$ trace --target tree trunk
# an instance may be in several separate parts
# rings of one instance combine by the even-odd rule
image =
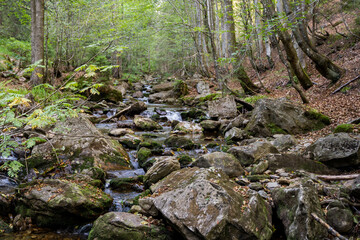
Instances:
[[[232,0],[222,0],[221,3],[223,17],[223,21],[222,30],[223,30],[222,37],[222,41],[223,57],[226,58],[231,58],[235,48],[236,42],[235,31],[235,27],[233,15],[233,11]]]
[[[304,52],[314,63],[316,68],[321,75],[335,83],[342,77],[345,70],[333,63],[330,59],[323,55],[318,52],[316,48],[309,39],[305,24],[305,19],[297,20],[303,18],[302,13],[306,10],[301,7],[302,3],[302,0],[297,0],[297,3],[295,7],[295,16],[290,19],[297,27],[293,28],[294,36],[299,46]],[[287,15],[289,15],[291,11],[287,0],[283,0],[284,7]]]
[[[254,84],[249,77],[246,72],[243,66],[241,64],[234,72],[234,74],[240,82],[241,85],[245,93],[249,95],[255,95],[258,91],[259,93],[259,87]]]
[[[31,0],[31,35],[32,57],[32,64],[37,63],[39,60],[42,66],[44,62],[44,0]],[[32,74],[31,79],[32,85],[35,86],[41,83],[44,73],[44,68],[36,67]]]

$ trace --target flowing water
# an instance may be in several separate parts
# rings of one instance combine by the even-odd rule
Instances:
[[[135,130],[135,134],[162,144],[171,134],[171,122],[174,121],[182,122],[181,112],[188,110],[182,106],[173,106],[165,104],[154,104],[149,102],[147,97],[136,99],[145,102],[148,108],[141,115],[145,117],[151,117],[157,113],[160,117],[159,123],[164,129],[156,131],[141,131]],[[130,170],[108,171],[107,174],[108,178],[106,181],[105,192],[113,197],[114,201],[110,211],[130,211],[130,201],[140,194],[140,191],[124,191],[121,192],[113,190],[109,187],[111,179],[116,178],[131,178],[146,174],[144,170],[140,168],[136,158],[136,150],[127,149],[131,163],[134,169]],[[88,224],[83,226],[75,227],[75,229],[69,229],[54,231],[43,229],[34,229],[30,231],[13,234],[7,234],[5,239],[86,239],[93,224]],[[216,136],[206,136],[202,134],[187,134],[185,136],[193,140],[197,144],[201,144],[200,148],[193,150],[180,151],[172,152],[170,148],[165,148],[164,152],[171,152],[176,155],[186,154],[193,158],[197,158],[201,154],[220,150],[220,146],[222,143],[222,139],[217,139]],[[0,175],[0,192],[12,192],[17,185],[10,179]],[[117,123],[108,123],[96,124],[96,127],[101,130],[108,131],[119,127],[119,122]],[[113,108],[105,113],[101,111],[94,112],[94,116],[99,117],[110,117],[117,113]],[[126,126],[133,124],[132,119],[122,120],[121,124]],[[150,86],[145,86],[144,95],[148,96],[150,90]],[[204,148],[209,142],[216,143],[213,148]],[[137,186],[139,190],[143,189],[143,186]],[[129,102],[126,98],[123,102]]]

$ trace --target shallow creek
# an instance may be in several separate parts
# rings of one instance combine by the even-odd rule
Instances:
[[[170,136],[172,128],[171,121],[182,121],[181,113],[189,110],[185,107],[181,106],[173,106],[166,104],[157,104],[149,103],[147,97],[136,99],[145,102],[148,108],[141,115],[145,117],[150,117],[156,114],[160,115],[159,123],[164,129],[156,131],[143,131],[135,130],[135,134],[144,138],[144,140],[150,140],[163,144],[166,138]],[[108,177],[105,188],[105,192],[113,197],[113,205],[109,211],[129,211],[131,206],[131,200],[140,194],[143,186],[138,186],[139,191],[117,191],[113,190],[109,187],[111,179],[116,178],[130,178],[146,174],[145,171],[139,167],[136,156],[137,150],[126,149],[128,153],[134,169],[130,170],[107,171]],[[64,229],[55,231],[44,229],[33,229],[25,232],[9,234],[5,235],[5,238],[0,237],[2,239],[86,239],[93,224],[88,224],[83,226],[79,226],[72,229]],[[171,152],[176,155],[180,155],[185,154],[195,159],[200,155],[211,152],[220,150],[220,146],[223,144],[223,140],[214,136],[206,136],[202,134],[188,134],[183,136],[190,138],[197,144],[201,145],[199,149],[191,150],[171,151],[171,148],[165,148],[164,152]],[[12,189],[17,186],[10,180],[4,177],[0,179],[0,191],[4,192]],[[102,124],[96,124],[97,128],[104,132],[108,132],[113,129],[118,128],[118,123],[106,123]],[[93,113],[97,117],[110,117],[116,113],[116,111],[107,111],[107,114]],[[133,119],[129,119],[121,121],[122,124],[133,124]],[[205,146],[210,143],[216,143],[213,148],[206,148]],[[144,94],[147,95],[150,88],[146,86]],[[124,102],[129,101],[125,98]]]

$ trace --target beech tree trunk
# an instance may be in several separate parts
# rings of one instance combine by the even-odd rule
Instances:
[[[305,20],[302,15],[305,10],[302,6],[305,5],[302,0],[297,0],[294,9],[295,13],[294,17],[289,18],[297,27],[293,28],[293,33],[296,40],[299,46],[302,50],[314,63],[316,68],[321,75],[335,83],[342,77],[345,70],[333,63],[330,59],[318,52],[316,48],[311,41],[308,36]],[[287,15],[290,15],[291,11],[288,0],[283,0],[284,8]]]
[[[32,64],[37,63],[35,62],[41,61],[40,64],[43,65],[44,61],[44,0],[31,0],[31,47],[32,45],[31,58]],[[44,69],[40,67],[36,67],[32,73],[31,80],[33,86],[37,85],[41,83],[44,75]]]
[[[232,0],[222,0],[221,3],[223,17],[223,21],[222,30],[224,31],[222,34],[222,49],[223,57],[226,58],[231,58],[235,48],[236,42],[235,31],[235,27],[233,15],[233,11]]]

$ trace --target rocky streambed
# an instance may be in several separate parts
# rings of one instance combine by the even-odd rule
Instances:
[[[106,93],[102,93],[102,102],[87,102],[89,113],[56,124],[51,129],[37,130],[50,141],[35,146],[26,162],[29,171],[23,171],[21,184],[17,184],[4,175],[0,177],[0,207],[2,219],[0,223],[1,237],[7,239],[225,239],[335,239],[336,232],[348,238],[359,238],[360,180],[359,174],[360,156],[360,135],[348,133],[337,133],[319,139],[313,143],[308,143],[296,138],[299,134],[322,128],[329,123],[329,118],[313,110],[307,110],[284,99],[260,99],[253,107],[232,97],[212,99],[208,86],[203,81],[192,81],[184,84],[197,88],[199,96],[192,99],[182,99],[186,106],[179,101],[179,87],[170,82],[149,87],[140,83],[130,86],[124,83],[119,94],[128,96],[121,103],[106,98]],[[23,132],[23,137],[31,136],[33,130],[28,129]],[[20,161],[26,161],[18,155]]]

